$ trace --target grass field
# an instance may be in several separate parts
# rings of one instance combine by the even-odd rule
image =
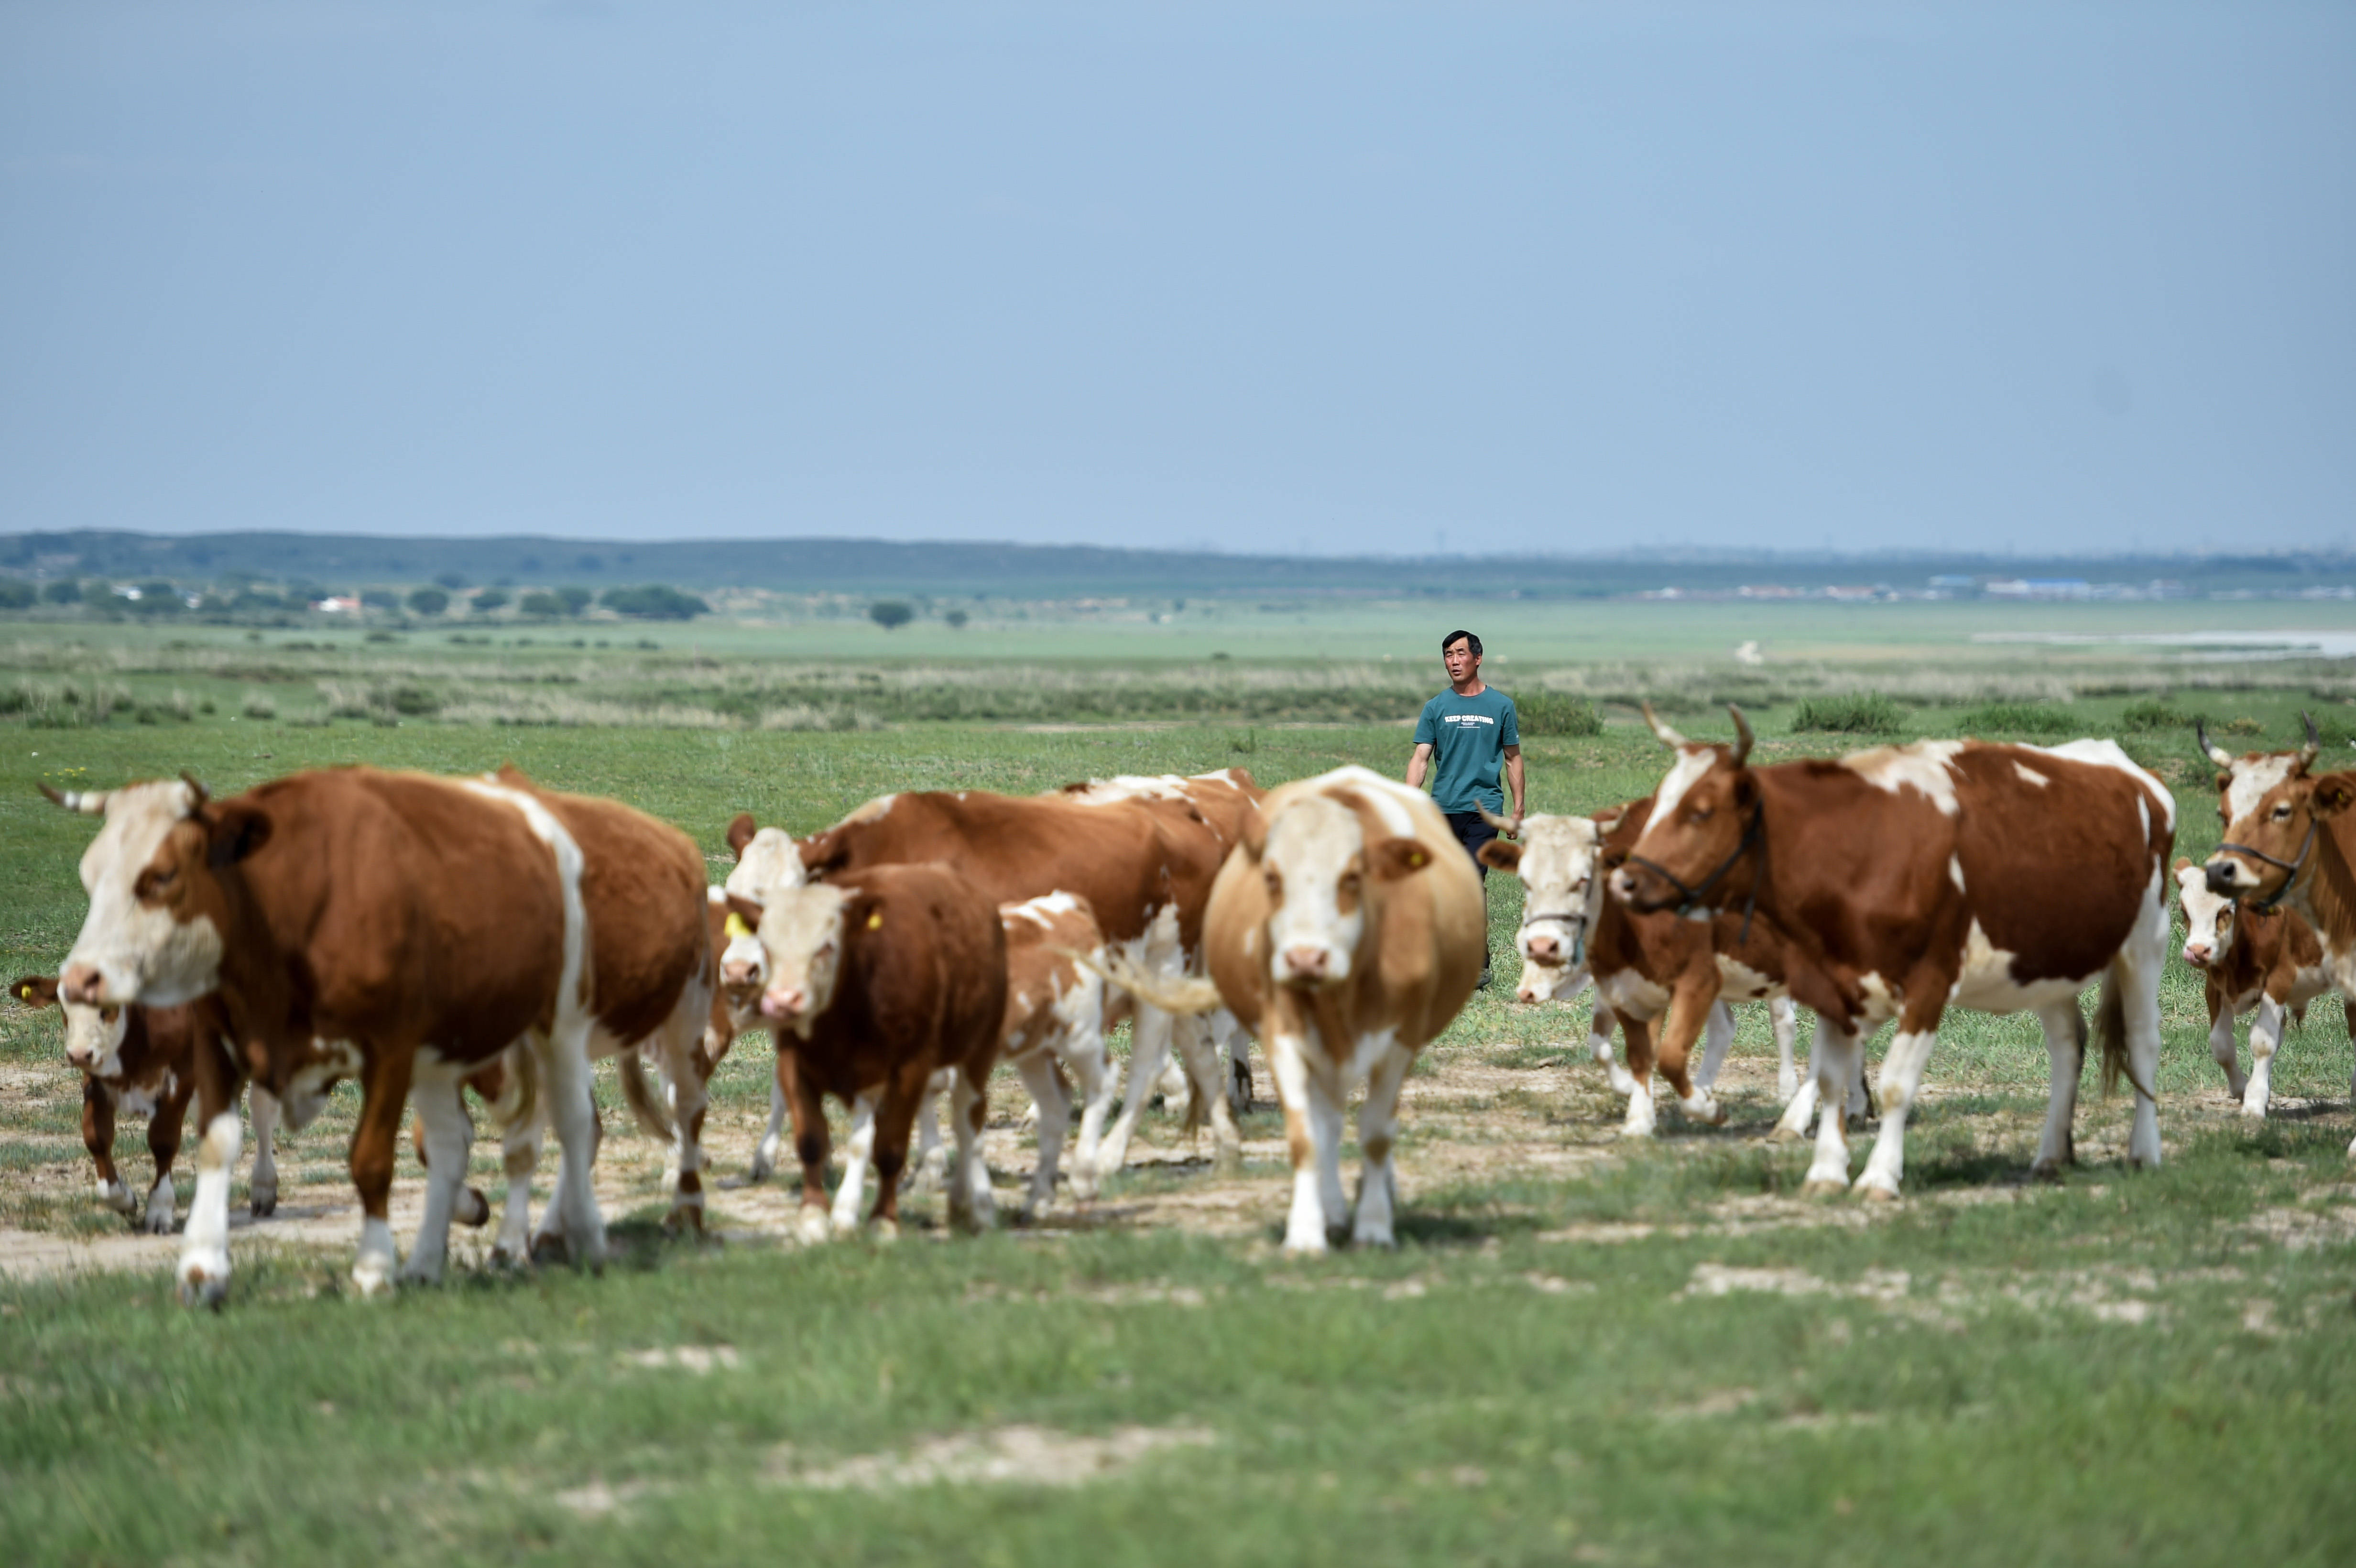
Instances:
[[[1581,1051],[1586,1008],[1516,1008],[1504,987],[1477,997],[1409,1083],[1398,1251],[1297,1263],[1276,1250],[1288,1186],[1275,1116],[1248,1119],[1246,1170],[1226,1179],[1162,1117],[1099,1202],[1030,1230],[948,1241],[928,1194],[900,1245],[788,1249],[775,1187],[718,1192],[712,1243],[664,1237],[658,1148],[612,1115],[600,1179],[619,1255],[602,1276],[460,1270],[448,1285],[362,1305],[345,1295],[348,1091],[286,1152],[284,1221],[239,1232],[230,1308],[197,1317],[172,1305],[166,1238],[124,1267],[61,1271],[9,1258],[115,1245],[123,1222],[92,1205],[56,1024],[12,1008],[0,1029],[0,1563],[652,1560],[787,1552],[813,1562],[1271,1562],[2343,1563],[2356,1560],[2356,1509],[2340,1472],[2356,1419],[2356,1179],[2347,1161],[2351,1046],[2334,999],[2285,1043],[2274,1120],[2247,1128],[2225,1102],[2192,973],[2172,965],[2164,992],[2163,1170],[2126,1171],[2126,1102],[2087,1095],[2069,1179],[2028,1185],[2047,1068],[2033,1022],[1954,1015],[1932,1063],[1896,1211],[1795,1199],[1807,1151],[1760,1141],[1776,1114],[1763,1016],[1745,1008],[1721,1130],[1665,1119],[1657,1143],[1616,1140],[1617,1108]],[[460,772],[512,760],[555,785],[612,794],[688,827],[712,855],[737,809],[803,832],[894,787],[1034,790],[1090,774],[1248,765],[1265,784],[1353,761],[1395,769],[1431,662],[1356,608],[1315,614],[1249,648],[1061,620],[992,654],[735,625],[499,646],[112,628],[27,630],[0,679],[50,697],[0,722],[0,962],[53,972],[82,914],[74,865],[90,827],[41,803],[35,782],[104,784],[188,768],[222,793],[297,768],[351,760]],[[2201,711],[2238,747],[2288,743],[2307,706],[2348,743],[2350,672],[2324,663],[2180,663],[2150,647],[1974,642],[1976,635],[2087,630],[2083,611],[1868,622],[1820,608],[1764,635],[1721,606],[1597,606],[1604,628],[1529,626],[1530,656],[1491,674],[1596,699],[1601,733],[1530,738],[1534,810],[1583,810],[1649,791],[1663,757],[1620,702],[1640,681],[1697,734],[1728,732],[1709,697],[1744,696],[1772,756],[1839,750],[1869,733],[1793,731],[1804,699],[1882,691],[1899,733],[2115,733],[2178,791],[2183,854],[2214,843],[2213,796],[2179,719]],[[723,1070],[712,1143],[734,1175],[766,1105],[766,1067],[748,1051]],[[994,1098],[991,1152],[1002,1192],[1028,1168],[1012,1084]],[[824,680],[867,717],[769,723]],[[1501,954],[1520,914],[1515,883],[1497,880],[1490,915]],[[2255,633],[2285,620],[2224,605],[2204,627]],[[934,688],[973,694],[967,719],[924,718]],[[1736,638],[1768,637],[1766,667],[1736,667]],[[127,1176],[148,1169],[138,1125],[120,1138]]]

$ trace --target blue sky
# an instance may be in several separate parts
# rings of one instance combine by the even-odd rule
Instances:
[[[0,530],[98,527],[636,537],[836,534],[1323,551],[1572,551],[1647,545],[2177,550],[2356,543],[2356,5],[2033,4],[1141,5],[133,4],[16,0],[0,27]]]

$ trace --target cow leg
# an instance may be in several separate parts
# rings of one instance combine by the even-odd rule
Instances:
[[[878,1192],[869,1223],[872,1234],[879,1241],[895,1240],[898,1234],[898,1200],[913,1125],[918,1113],[926,1107],[931,1094],[928,1077],[914,1067],[906,1067],[886,1083],[879,1095],[862,1096],[855,1104],[851,1145],[846,1151],[845,1186],[837,1193],[836,1233],[845,1233],[840,1223],[842,1190],[849,1190],[851,1168],[872,1157],[878,1178]],[[864,1157],[856,1152],[863,1136],[870,1153]],[[862,1106],[867,1110],[863,1119],[858,1114]]]
[[[944,1069],[927,1078],[916,1112],[915,1136],[916,1158],[907,1166],[902,1185],[906,1191],[918,1191],[929,1183],[941,1183],[950,1158],[939,1135],[939,1103],[952,1093],[956,1074],[954,1069]]]
[[[1311,1254],[1326,1253],[1328,1223],[1337,1229],[1346,1221],[1338,1180],[1338,1147],[1342,1112],[1323,1078],[1310,1063],[1311,1039],[1296,1033],[1275,1032],[1265,1041],[1286,1124],[1288,1148],[1293,1169],[1293,1191],[1283,1245],[1288,1253]],[[1329,1147],[1335,1168],[1330,1195],[1324,1189]]]
[[[1893,1202],[1899,1198],[1903,1168],[1904,1135],[1909,1114],[1937,1036],[1946,987],[1944,983],[1936,987],[1910,986],[1910,991],[1931,994],[1935,999],[1919,1008],[1911,1007],[1901,1016],[1885,1060],[1879,1089],[1882,1121],[1864,1168],[1854,1187],[1860,1199]]]
[[[446,1258],[449,1230],[468,1170],[473,1131],[471,1119],[462,1101],[459,1074],[443,1067],[427,1066],[417,1073],[412,1093],[426,1172],[423,1206],[409,1259],[397,1276],[404,1283],[434,1284],[441,1279]],[[376,1288],[363,1280],[362,1289]]]
[[[529,1261],[530,1253],[530,1200],[542,1144],[543,1107],[535,1103],[505,1123],[501,1127],[502,1166],[506,1185],[499,1234],[491,1253],[494,1264],[518,1266]]]
[[[1077,1080],[1084,1104],[1076,1149],[1068,1176],[1074,1198],[1092,1200],[1098,1191],[1102,1131],[1119,1083],[1099,1029],[1091,1027],[1083,1034],[1066,1039],[1060,1059]]]
[[[1717,1000],[1717,976],[1713,960],[1707,969],[1682,981],[1673,997],[1655,1053],[1655,1062],[1689,1119],[1707,1125],[1723,1123],[1726,1113],[1689,1072],[1691,1047],[1706,1024],[1712,1024],[1724,1005]]]
[[[2106,981],[2118,987],[2117,1002],[2126,1036],[2128,1073],[2136,1100],[2128,1149],[2130,1165],[2141,1168],[2158,1168],[2163,1156],[2155,1095],[2161,1047],[2158,994],[2170,941],[2170,917],[2156,891],[2143,901],[2139,923],[2112,964]]]
[[[187,1083],[177,1085],[174,1093],[158,1104],[149,1121],[148,1142],[154,1163],[155,1178],[145,1205],[142,1226],[148,1233],[167,1234],[174,1229],[176,1196],[170,1174],[182,1141],[189,1099],[196,1089],[192,1074]]]
[[[774,1174],[784,1140],[789,1101],[783,1081],[789,1057],[781,1052],[777,1054],[777,1073],[771,1085],[769,1119],[754,1155],[748,1179],[755,1182],[766,1181]]]
[[[560,1149],[559,1169],[554,1191],[542,1217],[534,1243],[536,1252],[562,1238],[568,1256],[575,1263],[601,1268],[606,1255],[605,1229],[594,1188],[594,1165],[600,1136],[588,1049],[591,1023],[585,1019],[564,1018],[544,1039],[541,1082]]]
[[[1132,1041],[1123,1104],[1100,1147],[1097,1174],[1099,1179],[1119,1171],[1125,1164],[1126,1153],[1136,1125],[1169,1054],[1173,1023],[1172,1014],[1141,1002],[1136,1006],[1132,1026]]]
[[[1214,1174],[1234,1174],[1241,1166],[1240,1134],[1221,1075],[1216,1052],[1205,1022],[1196,1017],[1177,1020],[1173,1032],[1178,1053],[1185,1066],[1193,1094],[1192,1105],[1196,1111],[1206,1108],[1214,1136]]]
[[[1414,1052],[1394,1042],[1371,1072],[1359,1121],[1363,1164],[1352,1232],[1353,1245],[1390,1247],[1396,1245],[1393,1227],[1396,1199],[1396,1177],[1393,1155],[1398,1128],[1397,1108],[1399,1093]]]
[[[1651,1137],[1657,1123],[1652,1087],[1654,1061],[1653,1021],[1622,1013],[1618,1015],[1627,1055],[1630,1091],[1621,1135],[1627,1137]]]
[[[827,1242],[830,1233],[825,1179],[830,1154],[830,1136],[824,1112],[821,1093],[814,1083],[802,1077],[789,1051],[779,1050],[779,1076],[788,1098],[798,1159],[802,1168],[802,1190],[796,1233],[806,1243]]]
[[[362,1294],[374,1294],[391,1285],[398,1256],[387,1217],[402,1115],[407,1102],[412,1066],[412,1052],[380,1049],[369,1057],[362,1072],[363,1104],[349,1151],[349,1171],[364,1209],[361,1233],[351,1278]],[[462,1173],[463,1162],[450,1168]]]
[[[2237,1102],[2244,1098],[2248,1081],[2239,1065],[2236,1046],[2236,1026],[2239,1019],[2230,999],[2222,996],[2213,983],[2209,987],[2206,999],[2211,1019],[2210,1043],[2212,1057],[2226,1075],[2230,1093]]]
[[[2074,1163],[2073,1122],[2087,1037],[2083,1015],[2074,998],[2040,1012],[2051,1061],[2051,1084],[2048,1118],[2031,1174],[2040,1179],[2056,1179],[2064,1167]]]
[[[242,1135],[238,1102],[244,1084],[230,1054],[218,1040],[199,1045],[194,1063],[201,1136],[198,1147],[197,1180],[176,1273],[182,1305],[219,1307],[225,1299],[231,1273],[228,1249],[230,1188]]]
[[[1737,1023],[1729,1004],[1720,999],[1710,1010],[1704,1032],[1704,1051],[1701,1065],[1693,1081],[1697,1091],[1705,1094],[1713,1088],[1734,1039]],[[1722,1121],[1725,1114],[1721,1111],[1718,1119]]]
[[[2243,1100],[2243,1114],[2249,1118],[2264,1120],[2270,1098],[2271,1071],[2285,1026],[2285,1008],[2271,997],[2261,996],[2249,1032],[2253,1061]]]
[[[867,1170],[874,1146],[878,1096],[871,1092],[855,1097],[851,1109],[851,1126],[844,1147],[845,1168],[833,1200],[830,1215],[830,1233],[836,1236],[854,1234],[860,1222],[860,1211]],[[915,1112],[911,1106],[908,1121],[913,1122]]]
[[[274,1155],[274,1144],[280,1109],[275,1097],[256,1084],[249,1091],[249,1105],[255,1143],[255,1158],[250,1183],[250,1215],[256,1220],[273,1214],[278,1195],[278,1179]]]
[[[1794,1064],[1797,1027],[1796,1005],[1789,996],[1772,997],[1768,1002],[1778,1056],[1778,1074],[1777,1092],[1779,1104],[1788,1104],[1799,1091],[1799,1082]]]
[[[1846,1191],[1849,1183],[1846,1118],[1831,1108],[1845,1104],[1863,1043],[1861,1031],[1845,1029],[1830,1019],[1820,1014],[1812,1047],[1812,1062],[1815,1071],[1815,1099],[1822,1113],[1818,1117],[1815,1151],[1802,1189],[1804,1196],[1818,1196]]]
[[[1612,1036],[1620,1020],[1599,993],[1591,1013],[1589,1049],[1593,1060],[1604,1068],[1610,1088],[1614,1094],[1626,1098],[1635,1094],[1636,1083],[1631,1073],[1614,1059]]]
[[[1039,1112],[1036,1123],[1036,1161],[1020,1216],[1026,1222],[1049,1211],[1054,1205],[1055,1182],[1062,1148],[1068,1128],[1070,1103],[1052,1053],[1036,1050],[1013,1064]]]
[[[962,1066],[958,1072],[951,1093],[951,1128],[956,1149],[948,1182],[948,1214],[952,1227],[976,1232],[988,1231],[995,1224],[995,1200],[980,1140],[987,1115],[986,1069],[979,1073]],[[1068,1117],[1068,1104],[1066,1101],[1053,1118],[1058,1142]],[[1043,1116],[1041,1136],[1044,1151],[1049,1121]],[[1052,1063],[1046,1075],[1053,1080]],[[1052,1173],[1048,1177],[1052,1195]]]
[[[1231,1110],[1237,1118],[1250,1114],[1254,1107],[1254,1092],[1249,1056],[1251,1039],[1232,1012],[1223,1008],[1210,1016],[1208,1026],[1215,1042],[1223,1049],[1228,1063],[1227,1082]]]
[[[138,1212],[138,1204],[121,1179],[112,1156],[115,1133],[115,1105],[112,1092],[95,1079],[85,1078],[82,1117],[82,1129],[86,1147],[95,1168],[97,1197],[102,1203],[127,1216]]]
[[[683,994],[676,1011],[658,1036],[659,1056],[669,1088],[675,1143],[671,1163],[676,1167],[671,1207],[666,1220],[667,1228],[702,1232],[704,1198],[701,1174],[706,1163],[700,1143],[709,1106],[708,1079],[714,1064],[701,1048],[702,1023],[711,1014],[710,997],[691,985]]]

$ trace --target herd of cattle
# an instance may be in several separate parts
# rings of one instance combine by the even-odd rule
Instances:
[[[299,773],[219,801],[187,777],[49,797],[104,822],[80,865],[91,908],[60,976],[17,980],[20,1000],[61,1008],[101,1200],[160,1232],[175,1222],[171,1168],[192,1098],[202,1132],[177,1276],[185,1300],[219,1304],[230,1284],[229,1195],[250,1083],[257,1218],[275,1205],[274,1129],[304,1126],[344,1078],[362,1091],[349,1167],[365,1214],[352,1277],[364,1292],[442,1273],[450,1223],[487,1224],[490,1203],[467,1183],[473,1092],[501,1132],[508,1186],[495,1255],[603,1258],[590,1062],[612,1055],[634,1117],[669,1143],[673,1223],[701,1226],[708,1083],[740,1032],[765,1029],[776,1045],[772,1115],[751,1174],[772,1173],[788,1127],[802,1173],[799,1234],[813,1242],[858,1229],[871,1166],[878,1192],[866,1222],[889,1234],[915,1134],[934,1149],[938,1096],[950,1102],[945,1191],[953,1224],[992,1224],[992,1189],[979,1147],[991,1069],[1012,1065],[1034,1101],[1038,1152],[1024,1213],[1099,1189],[1158,1084],[1234,1165],[1257,1037],[1280,1096],[1293,1175],[1287,1249],[1392,1243],[1398,1096],[1410,1063],[1471,997],[1484,965],[1485,907],[1477,871],[1427,795],[1357,766],[1262,792],[1244,772],[1100,780],[1025,798],[969,792],[886,795],[804,840],[739,816],[723,887],[688,836],[617,802],[549,791],[515,771],[456,780],[353,767]],[[1733,1034],[1730,1001],[1769,1002],[1781,1059],[1779,1136],[1816,1137],[1808,1190],[1850,1187],[1849,1118],[1867,1110],[1864,1040],[1897,1020],[1878,1080],[1879,1132],[1853,1189],[1866,1200],[1898,1197],[1907,1118],[1946,1008],[2037,1015],[2053,1063],[2037,1173],[2066,1165],[2089,1028],[2079,997],[2099,985],[2092,1032],[2107,1076],[2133,1088],[2132,1164],[2160,1162],[2155,1082],[2172,880],[2190,926],[2182,956],[2207,975],[2212,1047],[2247,1115],[2263,1116],[2285,1019],[2329,989],[2356,994],[2356,777],[2314,772],[2319,746],[2236,757],[2211,747],[2226,840],[2204,868],[2176,860],[2171,795],[2111,741],[2029,746],[1940,740],[1754,767],[1740,711],[1734,744],[1692,742],[1646,713],[1676,761],[1653,795],[1588,816],[1534,816],[1479,856],[1523,882],[1521,1001],[1596,993],[1590,1048],[1626,1102],[1625,1134],[1653,1133],[1656,1074],[1691,1120],[1726,1119],[1710,1089]],[[401,1121],[411,1103],[427,1184],[417,1236],[402,1265],[387,1218]],[[143,1203],[113,1166],[114,1120],[145,1111],[156,1177]],[[1345,1200],[1339,1161],[1346,1102],[1361,1083],[1359,1192]],[[561,1148],[556,1187],[533,1232],[529,1203],[544,1128]],[[844,1174],[830,1199],[828,1093],[850,1108]],[[1795,1072],[1796,1002],[1816,1015],[1809,1072]],[[1126,1097],[1106,1040],[1119,1021],[1133,1027]],[[2252,1072],[2238,1065],[2235,1020],[2251,1012]],[[1077,1147],[1062,1171],[1076,1083],[1081,1106]]]

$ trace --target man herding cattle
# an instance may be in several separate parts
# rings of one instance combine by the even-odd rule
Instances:
[[[1468,855],[1477,857],[1483,845],[1498,836],[1483,814],[1503,815],[1500,773],[1513,797],[1509,831],[1517,831],[1525,812],[1525,777],[1515,705],[1509,697],[1485,686],[1479,677],[1483,648],[1477,635],[1460,628],[1443,637],[1442,653],[1451,689],[1434,697],[1422,709],[1414,736],[1414,750],[1405,775],[1408,787],[1421,789],[1430,772],[1432,797]],[[1479,984],[1485,987],[1491,979],[1485,925],[1485,864],[1478,865],[1483,896],[1483,962]]]

